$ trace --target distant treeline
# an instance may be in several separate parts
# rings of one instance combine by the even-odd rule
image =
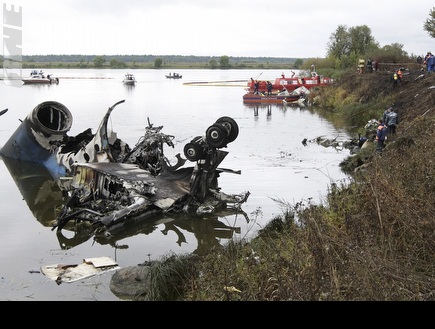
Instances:
[[[171,62],[196,63],[200,62],[207,63],[213,60],[219,62],[222,56],[197,56],[189,55],[191,56],[173,55],[31,55],[27,56],[22,56],[23,62],[39,62],[43,63],[54,62],[62,62],[66,63],[77,62],[92,62],[97,57],[104,57],[108,63],[109,62],[114,59],[115,60],[130,63],[128,62],[146,63],[150,62],[154,63],[156,59],[161,59],[165,62]],[[237,63],[260,63],[283,64],[294,63],[297,58],[271,57],[234,57],[228,56],[230,62]]]
[[[297,68],[305,59],[277,57],[241,57],[219,56],[202,56],[162,55],[24,55],[22,58],[22,64],[23,68],[93,68],[241,68],[260,68],[270,69],[286,67],[287,68]]]

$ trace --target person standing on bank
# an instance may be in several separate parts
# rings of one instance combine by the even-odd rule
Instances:
[[[387,121],[387,117],[390,112],[390,109],[393,107],[388,107],[384,112],[382,118],[383,122],[386,123]]]
[[[394,88],[398,87],[401,82],[401,77],[399,73],[397,72],[400,70],[395,70],[392,76],[391,77],[391,81],[393,85],[393,89]]]
[[[359,74],[363,74],[364,73],[364,69],[365,63],[364,59],[359,59],[358,64],[358,72]]]
[[[387,134],[387,128],[384,123],[382,119],[380,119],[379,122],[376,135],[376,142],[377,144],[376,149],[378,152],[382,152],[384,148],[385,145],[384,145]]]
[[[374,71],[378,71],[379,67],[379,62],[376,60],[375,59],[372,63],[372,66]]]
[[[385,123],[387,127],[388,136],[389,135],[395,135],[396,133],[396,128],[399,122],[398,121],[398,116],[396,112],[395,113],[394,108],[390,107],[388,110],[387,118]]]
[[[426,67],[426,71],[429,72],[430,72],[431,68],[431,63],[429,63],[433,60],[430,60],[430,57],[433,56],[429,50],[426,55],[424,59],[423,63]]]
[[[427,71],[428,73],[435,72],[435,56],[430,52],[429,51],[429,55],[426,60]]]
[[[373,71],[373,63],[372,58],[369,58],[367,61],[367,72],[372,73]]]

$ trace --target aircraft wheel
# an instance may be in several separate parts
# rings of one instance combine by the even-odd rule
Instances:
[[[184,153],[187,159],[192,162],[197,161],[202,158],[201,157],[203,152],[202,153],[202,149],[200,145],[193,143],[187,143],[184,148]]]
[[[228,136],[228,132],[226,128],[221,124],[215,123],[207,129],[206,134],[206,140],[209,145],[209,146],[213,147],[218,148],[224,147],[226,144],[226,140]]]
[[[226,140],[227,144],[233,142],[237,137],[239,133],[239,129],[238,125],[236,121],[230,117],[225,116],[220,118],[215,123],[223,125],[226,129],[228,133],[228,136]]]

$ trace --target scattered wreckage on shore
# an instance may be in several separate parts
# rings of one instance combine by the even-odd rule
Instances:
[[[184,160],[178,153],[176,157],[177,163],[172,166],[163,151],[165,146],[174,147],[173,136],[162,133],[163,126],[155,126],[148,121],[144,134],[133,148],[118,138],[114,132],[108,130],[108,122],[111,113],[123,100],[109,107],[95,134],[90,128],[73,137],[67,135],[72,125],[72,114],[63,104],[53,101],[43,102],[35,107],[0,150],[0,155],[11,173],[19,167],[15,163],[20,163],[22,167],[43,167],[59,185],[63,201],[57,212],[52,229],[62,230],[65,226],[84,222],[91,223],[94,229],[110,233],[110,229],[126,223],[163,214],[190,213],[199,214],[215,214],[220,211],[233,211],[237,213],[243,213],[241,206],[249,197],[250,192],[243,192],[237,195],[229,195],[222,192],[218,184],[218,178],[221,173],[241,174],[240,170],[233,170],[218,167],[229,152],[221,150],[237,138],[239,131],[238,124],[230,117],[221,117],[207,129],[204,136],[197,136],[184,146]],[[187,160],[195,164],[192,166],[184,166]],[[20,188],[22,194],[26,192]],[[13,177],[17,181],[15,173]]]

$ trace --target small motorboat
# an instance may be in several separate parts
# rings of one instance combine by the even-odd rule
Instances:
[[[282,101],[283,105],[290,105],[305,106],[308,100],[308,97],[307,97],[310,92],[310,90],[303,86],[297,88],[293,91]],[[294,97],[297,96],[299,97]]]
[[[169,73],[169,75],[166,75],[166,78],[173,79],[181,79],[182,77],[183,76],[178,73],[173,73],[175,74]]]
[[[51,74],[45,75],[42,70],[38,72],[37,70],[32,70],[29,77],[25,78],[22,79],[23,83],[26,84],[58,84],[60,79],[56,78],[54,78]]]
[[[243,95],[243,102],[246,103],[256,104],[261,103],[266,103],[285,104],[302,100],[304,100],[309,92],[309,90],[302,86],[295,90],[291,92],[284,88],[281,92],[277,93],[272,93],[269,95],[266,93],[257,92],[259,93],[254,93],[250,91]]]
[[[253,93],[249,92],[244,95],[243,96],[243,102],[246,103],[269,103],[282,104],[283,101],[288,97],[294,97],[296,101],[299,97],[300,96],[281,95],[275,94],[269,95],[261,93]]]
[[[307,98],[305,97],[299,96],[301,97],[296,98],[293,96],[287,96],[282,102],[282,103],[284,106],[291,105],[301,106],[305,106],[307,102]]]
[[[133,74],[127,73],[127,75],[126,73],[123,81],[123,84],[128,85],[134,85],[136,84],[136,80]]]

